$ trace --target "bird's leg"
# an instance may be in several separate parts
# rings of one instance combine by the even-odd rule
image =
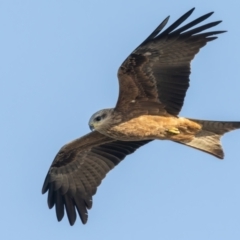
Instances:
[[[179,134],[180,132],[178,128],[174,127],[173,127],[169,129],[167,129],[168,134],[169,133],[174,134]]]

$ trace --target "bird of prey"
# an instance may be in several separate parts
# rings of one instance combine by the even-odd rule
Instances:
[[[221,146],[220,139],[223,134],[232,130],[240,128],[240,122],[210,121],[185,118],[178,115],[183,105],[186,92],[189,86],[190,63],[199,50],[209,42],[217,38],[216,35],[223,33],[225,31],[216,31],[202,32],[217,25],[222,21],[217,21],[194,27],[211,16],[213,12],[206,14],[183,26],[179,27],[192,13],[194,9],[191,9],[165,30],[163,30],[168,21],[168,17],[127,57],[118,70],[119,96],[115,108],[101,110],[94,114],[89,121],[90,133],[63,146],[57,154],[47,174],[42,190],[43,195],[48,191],[48,204],[49,208],[55,207],[58,221],[61,221],[66,211],[70,225],[74,225],[78,213],[83,225],[88,221],[88,211],[92,206],[92,198],[105,175],[128,155],[147,143],[156,139],[161,140],[169,140],[189,146],[213,155],[221,159],[224,157],[223,150]]]

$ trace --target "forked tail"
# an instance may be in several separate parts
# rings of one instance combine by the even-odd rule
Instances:
[[[184,144],[191,147],[198,149],[213,155],[221,159],[225,158],[224,157],[224,153],[221,144],[220,139],[224,134],[225,133],[236,129],[240,129],[240,122],[234,122],[214,121],[200,120],[192,119],[188,119],[202,125],[202,130],[199,131],[191,141],[187,143],[182,143]]]

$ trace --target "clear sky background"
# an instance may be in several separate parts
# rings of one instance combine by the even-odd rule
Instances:
[[[143,41],[162,20],[170,14],[170,24],[191,8],[197,8],[187,22],[211,11],[216,12],[207,22],[219,20],[224,21],[213,30],[229,30],[215,41],[210,43],[197,55],[192,64],[191,85],[188,91],[181,115],[194,118],[217,120],[240,120],[240,79],[239,75],[240,63],[240,29],[239,0],[222,1],[204,0],[196,2],[186,0],[178,1],[174,0],[162,1],[158,0],[52,1],[13,1],[9,0],[0,2],[0,68],[1,150],[0,154],[1,168],[0,180],[1,190],[0,239],[27,239],[41,240],[53,239],[116,240],[120,239],[211,240],[240,239],[240,131],[228,133],[222,140],[225,151],[225,160],[221,161],[207,154],[167,141],[156,141],[140,149],[128,157],[106,176],[93,199],[93,207],[89,212],[89,222],[83,226],[78,218],[73,228],[69,225],[66,216],[60,224],[55,217],[55,210],[49,210],[47,206],[47,195],[41,195],[42,184],[52,160],[62,145],[89,132],[88,121],[91,115],[98,110],[107,107],[114,107],[118,94],[117,69],[134,48]]]

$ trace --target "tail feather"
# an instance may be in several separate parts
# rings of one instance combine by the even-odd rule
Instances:
[[[213,155],[221,159],[225,158],[224,157],[224,153],[221,144],[220,139],[224,134],[225,133],[236,129],[240,129],[240,122],[235,122],[213,121],[201,120],[193,119],[188,119],[195,122],[201,125],[203,127],[202,128],[195,136],[191,141],[187,143],[182,143],[184,144],[191,147],[195,148]]]
[[[211,121],[205,120],[189,119],[191,120],[202,125],[202,129],[205,130],[216,133],[216,134],[220,134],[222,135],[227,132],[238,129],[240,128],[240,122],[236,122],[222,121]]]

